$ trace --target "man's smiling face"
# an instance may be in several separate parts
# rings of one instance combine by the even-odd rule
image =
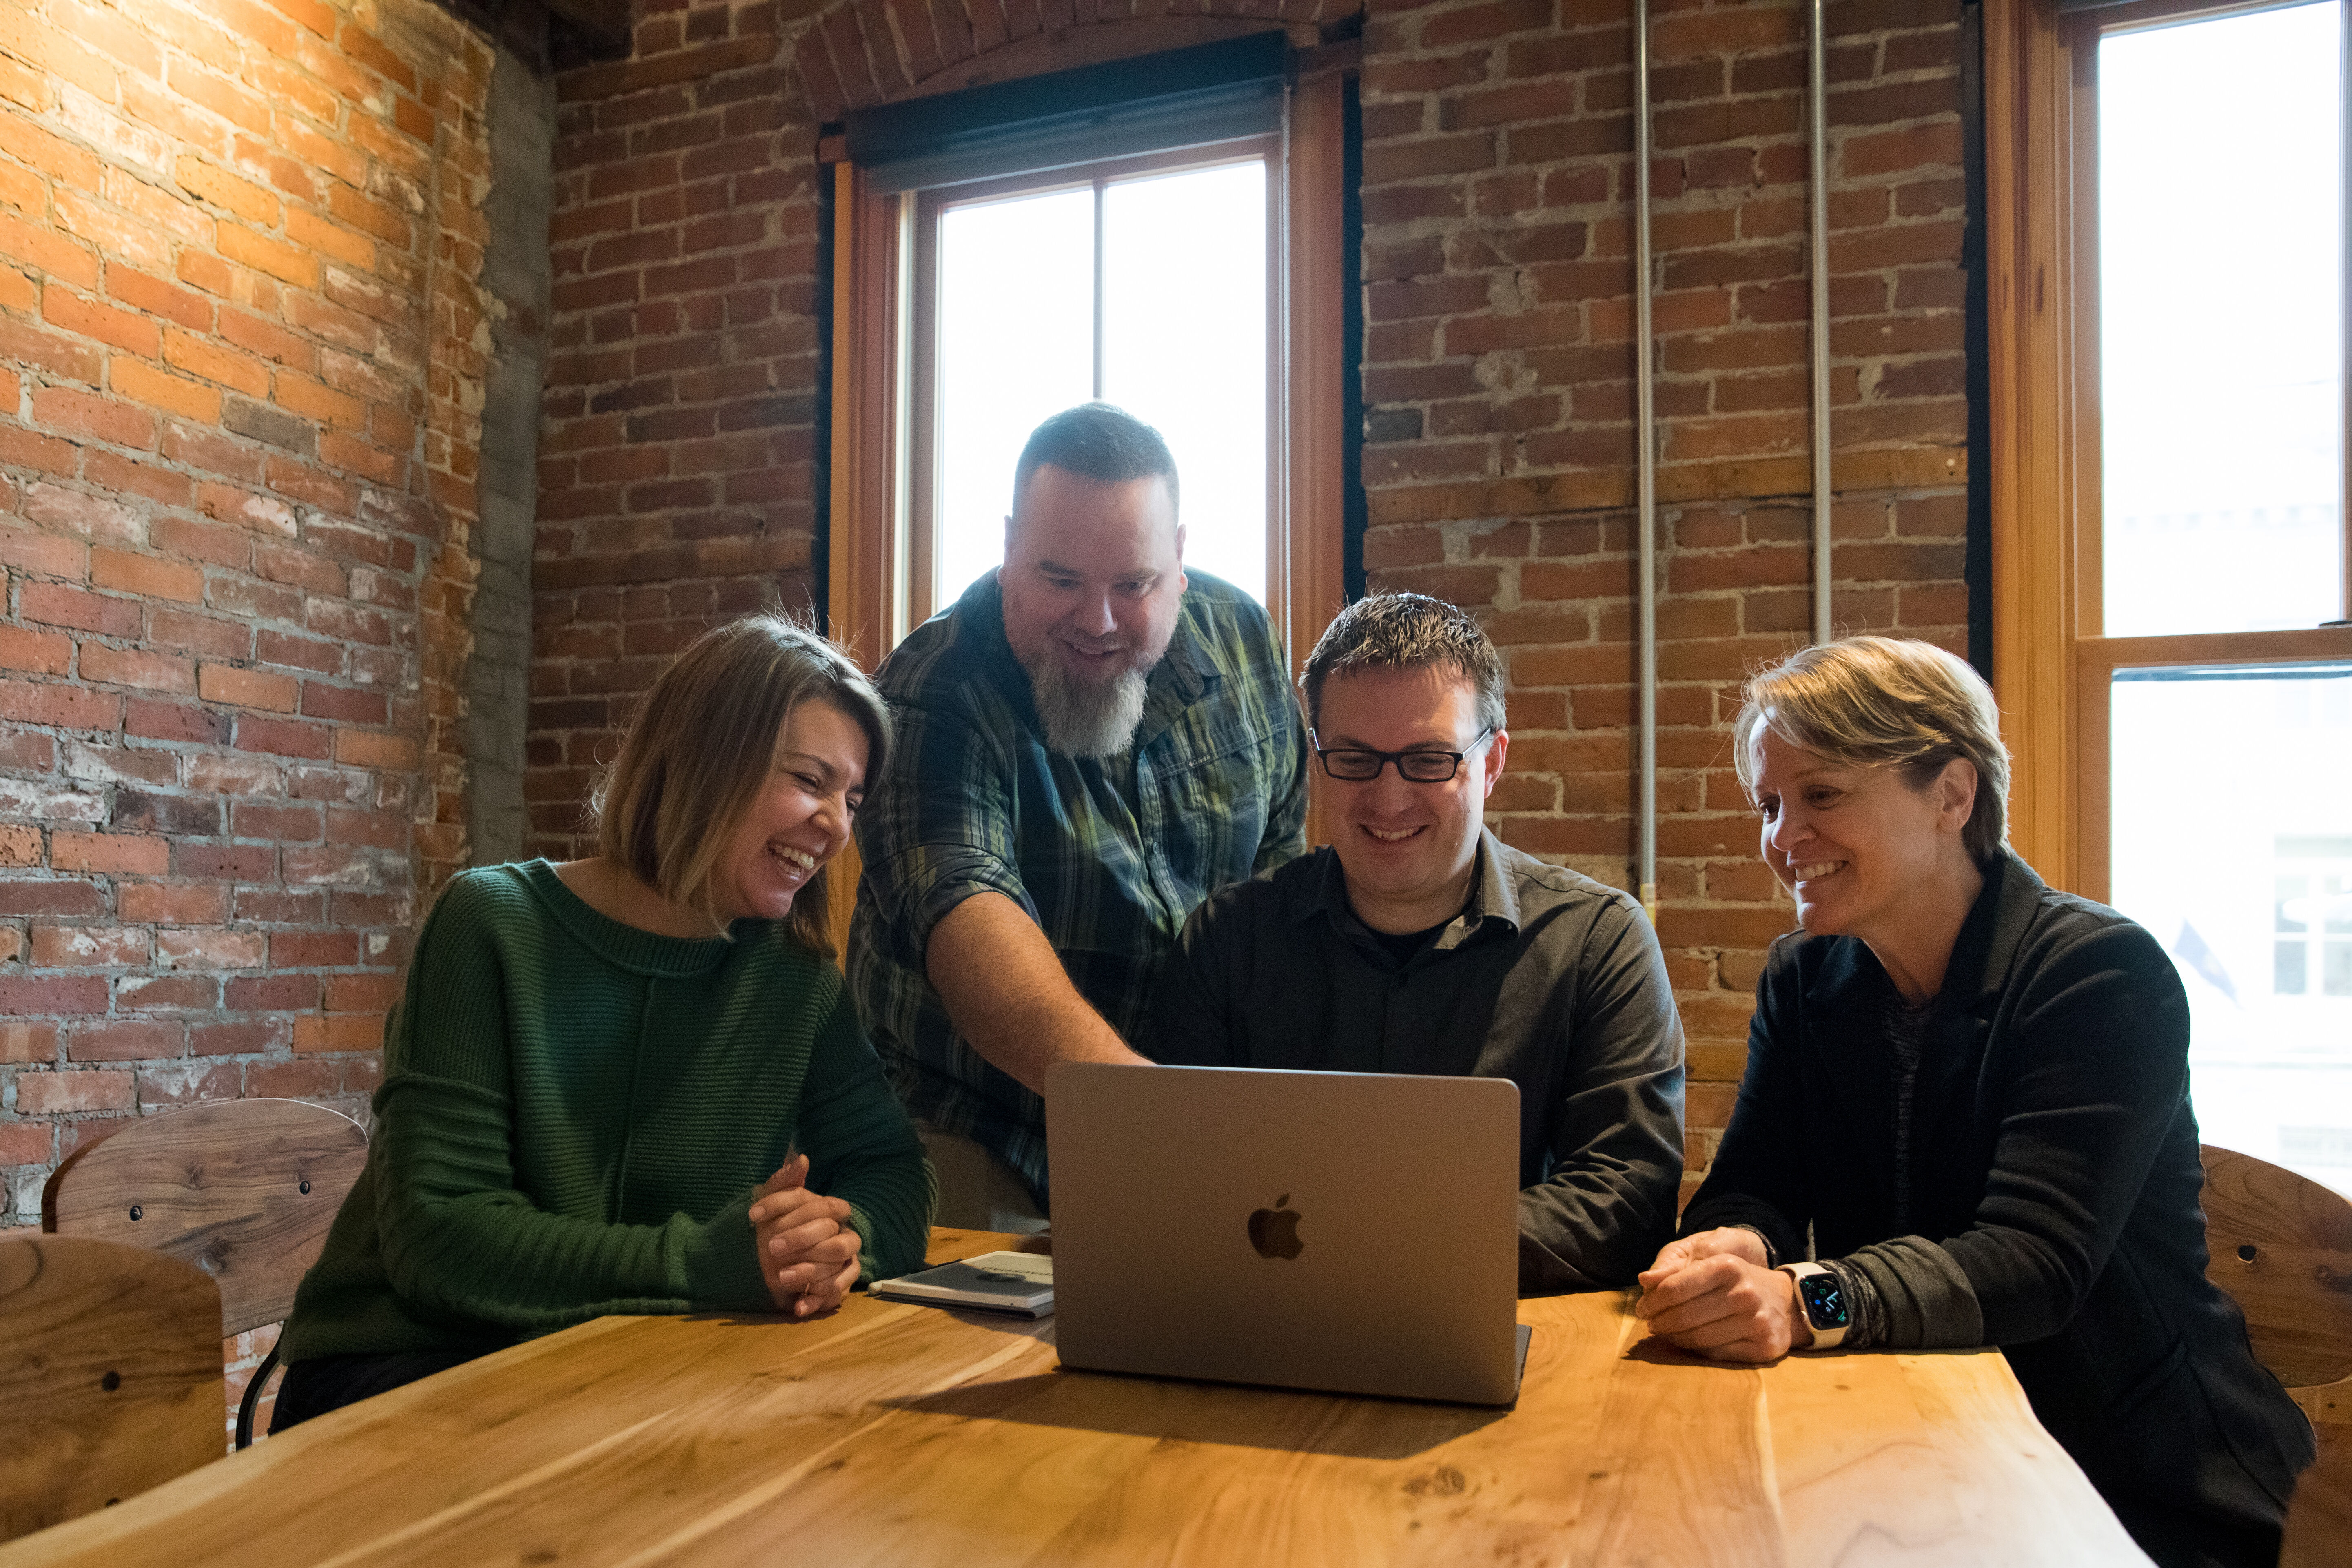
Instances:
[[[1481,735],[1476,689],[1453,668],[1364,668],[1328,677],[1320,694],[1314,742],[1322,750],[1468,752],[1451,779],[1433,784],[1406,781],[1392,762],[1369,781],[1352,782],[1330,777],[1318,763],[1316,779],[1355,914],[1373,930],[1401,932],[1427,928],[1460,911],[1483,826],[1484,803],[1502,771],[1508,736],[1498,730],[1484,747],[1472,751]]]
[[[1155,476],[1118,483],[1097,483],[1046,464],[1032,473],[1007,523],[1007,555],[999,574],[1007,642],[1044,694],[1049,684],[1065,688],[1082,703],[1087,693],[1107,693],[1129,675],[1139,679],[1160,661],[1173,635],[1186,583],[1181,565],[1181,534],[1165,481]]]

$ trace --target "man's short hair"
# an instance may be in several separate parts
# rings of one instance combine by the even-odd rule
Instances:
[[[1462,609],[1428,595],[1404,593],[1370,595],[1343,608],[1318,639],[1301,677],[1310,726],[1319,725],[1319,703],[1325,683],[1332,675],[1378,669],[1437,668],[1469,681],[1475,690],[1477,717],[1482,729],[1505,730],[1504,669],[1496,648],[1475,619]]]
[[[1124,410],[1106,402],[1087,402],[1050,416],[1033,432],[1017,460],[1013,509],[1017,517],[1022,495],[1037,467],[1048,465],[1097,484],[1118,484],[1156,476],[1165,479],[1172,514],[1177,509],[1179,480],[1174,458],[1160,432]]]

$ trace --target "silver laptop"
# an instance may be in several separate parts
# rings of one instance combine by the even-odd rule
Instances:
[[[1507,1079],[1058,1063],[1046,1075],[1057,1346],[1064,1366],[1486,1405],[1515,1400],[1528,1333],[1516,1323],[1518,1092]]]

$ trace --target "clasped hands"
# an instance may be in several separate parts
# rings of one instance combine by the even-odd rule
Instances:
[[[1685,1351],[1723,1361],[1766,1363],[1811,1344],[1813,1335],[1795,1299],[1795,1282],[1790,1275],[1767,1267],[1768,1256],[1763,1241],[1750,1230],[1725,1226],[1686,1237],[1663,1248],[1650,1268],[1637,1276],[1643,1294],[1635,1313],[1649,1323],[1651,1334]]]
[[[761,1271],[777,1308],[803,1320],[838,1306],[859,1276],[861,1239],[848,1226],[851,1207],[845,1201],[814,1193],[804,1185],[809,1169],[808,1156],[796,1152],[757,1191],[750,1211]]]

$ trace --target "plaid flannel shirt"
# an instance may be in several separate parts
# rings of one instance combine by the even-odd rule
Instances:
[[[1110,759],[1076,759],[1046,749],[1028,681],[1004,637],[1001,591],[992,573],[907,638],[877,672],[898,731],[886,775],[871,784],[856,827],[863,865],[846,969],[860,1014],[903,1100],[934,1127],[977,1140],[1024,1176],[1042,1204],[1047,1188],[1043,1100],[987,1062],[953,1027],[924,970],[928,937],[940,920],[967,897],[993,890],[1014,901],[1038,923],[1078,990],[1124,1039],[1137,1037],[1160,962],[1192,910],[1213,890],[1297,857],[1304,847],[1306,736],[1282,654],[1263,608],[1231,584],[1192,571],[1167,655],[1148,677],[1146,704],[1130,750]]]

